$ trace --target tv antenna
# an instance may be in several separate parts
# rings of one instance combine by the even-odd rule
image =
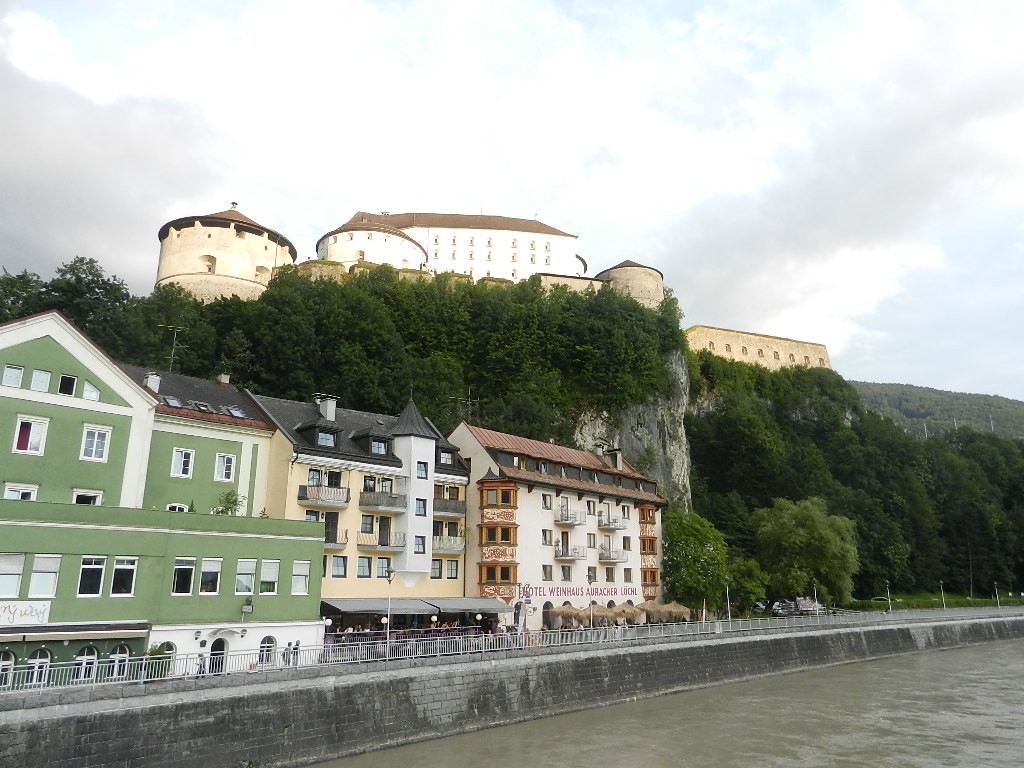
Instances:
[[[471,387],[467,387],[467,394],[465,398],[459,397],[452,397],[448,398],[456,401],[460,418],[467,423],[473,423],[473,416],[474,406],[479,406],[480,400],[471,398]]]
[[[168,357],[169,362],[168,371],[173,373],[174,364],[177,351],[183,349],[187,349],[187,345],[179,344],[177,340],[179,333],[187,331],[186,327],[158,324],[159,327],[169,330],[173,333],[171,353]]]

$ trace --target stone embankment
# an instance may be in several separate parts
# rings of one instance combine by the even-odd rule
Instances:
[[[586,647],[570,651],[540,648],[467,662],[465,657],[438,660],[437,665],[412,667],[395,661],[387,671],[343,666],[159,683],[0,694],[0,766],[82,768],[236,766],[254,768],[298,766],[375,749],[641,698],[831,665],[935,649],[948,649],[995,641],[1024,639],[1024,615],[951,621],[936,621],[728,636],[678,642],[657,640]]]

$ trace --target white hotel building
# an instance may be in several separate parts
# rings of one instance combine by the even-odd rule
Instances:
[[[554,607],[570,604],[582,608],[594,602],[606,606],[655,600],[660,596],[661,527],[660,511],[668,501],[657,493],[655,482],[635,471],[615,450],[602,455],[492,431],[463,423],[448,437],[470,468],[470,491],[467,506],[467,563],[476,563],[477,573],[467,573],[466,596],[498,597],[514,607],[517,619],[522,608],[523,586],[530,585],[531,599],[525,623],[530,630],[559,627],[560,619],[547,613]]]
[[[466,275],[476,280],[488,277],[522,281],[535,274],[583,275],[587,266],[576,254],[576,237],[537,221],[499,216],[425,213],[377,214],[358,212],[345,224],[321,237],[316,246],[317,259],[341,263],[349,268],[360,263],[387,264],[397,269],[417,270],[434,274],[449,272]]]

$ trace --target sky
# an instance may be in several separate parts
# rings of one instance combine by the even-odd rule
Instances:
[[[826,344],[835,369],[847,379],[899,383],[1024,399],[1024,258],[1024,2],[912,0],[799,1],[571,0],[290,0],[0,0],[0,265],[12,273],[27,269],[46,279],[76,255],[95,259],[139,295],[149,294],[156,276],[159,226],[174,218],[223,211],[235,200],[244,214],[291,239],[305,261],[320,237],[362,211],[476,213],[535,219],[575,235],[591,276],[628,258],[659,269],[685,314],[683,326],[710,325]]]

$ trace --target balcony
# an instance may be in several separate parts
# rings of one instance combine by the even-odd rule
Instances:
[[[309,502],[322,507],[330,507],[347,508],[350,498],[350,490],[346,487],[336,487],[300,485],[298,489],[298,502]]]
[[[598,520],[598,529],[615,530],[622,530],[627,528],[627,523],[619,518],[603,515],[599,515]]]
[[[407,512],[407,495],[403,494],[397,494],[386,492],[372,492],[364,491],[360,493],[359,502],[360,508],[369,511],[385,511],[397,514]]]
[[[628,553],[621,549],[613,549],[602,545],[599,549],[599,561],[608,562],[626,562],[628,559]]]
[[[389,535],[382,535],[375,533],[358,533],[357,546],[362,549],[369,549],[381,551],[399,551],[405,548],[406,544],[406,533],[392,533]]]
[[[343,529],[339,530],[335,527],[328,524],[325,529],[325,548],[345,548],[348,543],[348,529]]]
[[[434,536],[432,539],[432,552],[435,554],[460,554],[464,552],[465,546],[465,538],[456,536]]]
[[[565,526],[569,527],[581,525],[585,522],[585,517],[577,512],[569,509],[556,510],[554,522],[557,525]]]
[[[464,500],[450,499],[433,499],[433,513],[435,517],[458,518],[465,518],[466,512],[466,503]]]
[[[581,560],[586,558],[586,548],[582,546],[570,546],[564,547],[560,544],[556,544],[554,556],[558,560]]]

